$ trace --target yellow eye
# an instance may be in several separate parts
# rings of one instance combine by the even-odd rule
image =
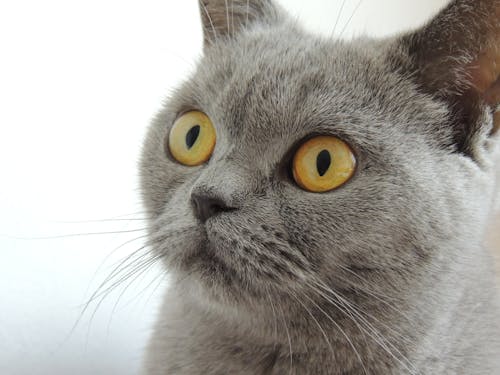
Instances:
[[[352,176],[356,168],[356,160],[354,154],[349,146],[341,140],[332,136],[318,136],[309,140],[302,144],[296,153],[293,160],[293,176],[297,184],[302,188],[311,192],[326,192],[339,187],[348,181]]]
[[[213,152],[216,142],[216,133],[211,121],[206,114],[198,111],[191,111],[184,114],[176,120],[169,134],[168,145],[171,155],[179,162],[187,166],[196,166],[204,163],[209,160]]]

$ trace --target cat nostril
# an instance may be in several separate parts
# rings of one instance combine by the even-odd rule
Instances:
[[[236,208],[230,206],[220,198],[203,194],[192,193],[191,200],[195,216],[202,222],[204,223],[206,220],[215,215],[222,212],[227,212],[235,210]]]

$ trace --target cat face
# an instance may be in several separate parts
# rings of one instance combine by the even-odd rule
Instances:
[[[215,302],[245,307],[271,295],[310,295],[320,284],[346,291],[357,287],[362,280],[389,295],[402,298],[405,292],[438,275],[444,259],[455,261],[466,244],[479,240],[493,194],[492,172],[486,161],[491,150],[492,107],[478,101],[471,104],[475,118],[467,114],[470,128],[465,135],[457,131],[458,116],[444,96],[433,95],[416,75],[407,42],[401,39],[376,40],[363,39],[348,43],[322,39],[304,32],[288,19],[282,10],[269,1],[234,2],[232,23],[227,23],[224,1],[201,2],[202,17],[205,22],[205,51],[195,72],[172,96],[151,127],[145,143],[141,166],[143,198],[150,215],[150,246],[164,259],[168,269],[185,281],[201,286]],[[317,136],[335,137],[348,144],[356,161],[355,170],[343,185],[325,192],[312,192],[300,185],[292,172],[294,156],[304,143]],[[172,128],[178,119],[191,111],[200,111],[206,115],[215,132],[215,146],[207,161],[190,167],[177,161],[169,146]]]

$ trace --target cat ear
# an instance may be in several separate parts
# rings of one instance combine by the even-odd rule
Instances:
[[[272,0],[199,0],[200,11],[201,15],[204,37],[205,47],[214,43],[217,39],[234,36],[243,28],[257,22],[269,23],[277,20],[279,16],[279,10]]]
[[[409,68],[424,91],[448,102],[452,111],[456,114],[457,128],[457,143],[464,153],[470,153],[470,142],[474,136],[484,125],[484,110],[489,110],[493,120],[492,133],[500,129],[500,115],[494,112],[500,109],[500,0],[454,0],[439,13],[431,22],[416,32],[403,36],[401,40],[405,55],[410,57]]]

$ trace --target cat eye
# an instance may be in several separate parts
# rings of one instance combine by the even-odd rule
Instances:
[[[198,111],[190,111],[180,116],[175,122],[169,134],[168,145],[170,153],[179,163],[188,166],[197,166],[202,164],[209,160],[215,147],[216,141],[216,134],[212,123],[208,116],[202,112]]]
[[[294,181],[303,189],[308,191],[317,193],[330,191],[339,187],[346,183],[352,176],[356,168],[356,159],[353,152],[347,143],[333,136],[318,136],[308,140],[300,146],[294,156],[292,169]]]

